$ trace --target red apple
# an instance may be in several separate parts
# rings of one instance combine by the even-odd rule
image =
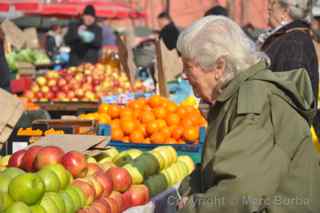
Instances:
[[[68,91],[67,94],[67,98],[71,99],[75,98],[75,94],[74,91]]]
[[[122,168],[112,168],[107,171],[107,175],[111,175],[110,176],[112,180],[114,190],[120,192],[125,192],[130,187],[132,183],[132,179],[130,175],[126,169]]]
[[[73,79],[73,75],[69,73],[67,73],[64,78],[66,78],[64,79],[68,82],[66,83],[71,83],[69,82]]]
[[[36,81],[38,84],[38,85],[43,86],[47,83],[47,79],[45,77],[41,76],[37,78]]]
[[[84,179],[79,179],[81,178],[77,179],[71,184],[74,186],[79,188],[85,194],[86,200],[86,205],[90,205],[94,200],[96,197],[95,190],[93,186],[86,180]]]
[[[67,83],[65,79],[61,78],[58,80],[58,85],[59,87],[63,87],[63,86],[67,85]]]
[[[70,171],[73,177],[83,177],[86,175],[87,171],[87,164],[85,156],[81,153],[76,151],[71,151],[67,153],[66,153],[61,160],[62,165],[69,171]]]
[[[34,163],[34,166],[36,170],[39,170],[43,168],[48,165],[56,164],[60,162],[64,154],[64,152],[61,148],[54,146],[48,146],[43,148],[38,152],[38,153]]]
[[[35,84],[31,87],[31,91],[34,93],[36,93],[40,91],[40,87],[36,84]]]
[[[121,212],[123,211],[124,207],[124,200],[123,202],[122,194],[120,192],[114,191],[110,194],[109,198],[111,198],[115,200],[120,208]]]
[[[59,87],[57,86],[51,86],[50,89],[52,92],[57,93],[59,91]]]
[[[126,192],[129,193],[131,196],[131,200],[132,206],[135,206],[144,205],[149,202],[150,198],[149,196],[149,192],[148,188],[144,185],[132,185],[128,191]]]
[[[27,150],[24,155],[22,159],[21,166],[21,168],[25,170],[25,171],[32,172],[34,171],[34,169],[33,165],[37,155],[39,152],[43,147],[41,146],[33,146]]]
[[[55,79],[50,79],[48,82],[48,86],[51,87],[58,85],[57,84],[57,80]]]
[[[124,211],[132,207],[133,206],[131,198],[131,192],[127,192],[129,191],[126,192],[122,194],[123,206],[123,211]]]
[[[44,98],[45,97],[44,93],[40,92],[37,92],[35,95],[35,97],[39,100]]]
[[[100,200],[96,200],[92,205],[92,207],[95,207],[99,212],[100,213],[111,213],[111,208],[108,203],[108,202],[103,199],[98,199]]]
[[[106,201],[108,204],[111,210],[111,213],[120,213],[121,211],[119,206],[118,205],[117,201],[116,201],[112,198],[106,197],[108,198],[104,197],[103,196],[102,200]]]
[[[76,91],[76,96],[79,98],[85,97],[84,96],[85,93],[83,89],[79,89],[77,90]]]
[[[75,79],[76,81],[81,82],[83,81],[84,75],[82,73],[78,73],[77,75],[76,73]]]
[[[34,99],[34,93],[31,91],[26,91],[24,94],[25,97],[30,100]]]
[[[26,152],[26,150],[20,150],[18,151],[13,154],[12,155],[9,160],[8,165],[8,167],[15,167],[19,168],[21,166],[22,160]]]
[[[49,87],[47,86],[42,86],[41,88],[41,92],[44,93],[48,93],[49,91]]]
[[[86,177],[85,180],[87,180],[90,185],[94,187],[95,191],[96,198],[100,198],[103,194],[104,192],[104,188],[102,184],[96,179],[95,178],[94,176],[88,176],[90,177]]]
[[[98,164],[94,163],[88,163],[87,165],[88,173],[87,171],[87,176],[90,176],[96,174],[98,172],[103,172],[103,170]]]
[[[62,91],[67,94],[68,93],[70,89],[69,85],[65,85],[60,88],[61,90]]]
[[[99,183],[103,186],[104,190],[104,192],[103,196],[108,197],[111,193],[113,189],[113,186],[111,178],[108,176],[103,172],[99,172],[95,174],[95,177]]]
[[[47,95],[47,97],[50,101],[51,100],[55,99],[55,93],[50,91],[49,91]]]
[[[66,94],[63,92],[58,92],[57,94],[57,98],[58,100],[62,100],[66,99]]]

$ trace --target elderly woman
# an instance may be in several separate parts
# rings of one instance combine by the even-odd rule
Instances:
[[[269,0],[269,22],[274,31],[266,40],[263,45],[262,48],[271,59],[271,64],[270,69],[275,72],[281,72],[299,68],[304,68],[307,70],[312,83],[312,87],[315,97],[318,97],[318,86],[319,82],[318,65],[318,61],[316,52],[311,35],[311,25],[305,20],[310,13],[312,0]]]
[[[204,150],[201,168],[184,180],[179,190],[182,197],[179,204],[180,212],[187,213],[191,212],[212,213],[260,213],[264,212],[279,213],[285,213],[320,212],[320,204],[318,200],[320,196],[320,173],[318,161],[310,136],[310,123],[314,116],[312,88],[307,73],[303,69],[280,73],[272,73],[267,66],[267,57],[255,50],[254,46],[237,24],[227,18],[219,16],[209,16],[196,22],[179,36],[177,47],[182,57],[184,64],[184,70],[196,94],[211,105],[207,138]]]

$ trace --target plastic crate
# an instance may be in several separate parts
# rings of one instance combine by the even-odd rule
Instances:
[[[199,143],[197,144],[190,143],[182,144],[142,144],[130,143],[126,143],[119,141],[115,141],[111,140],[108,146],[112,146],[117,148],[118,150],[122,151],[135,148],[144,151],[149,151],[157,147],[162,146],[171,146],[175,148],[177,152],[178,155],[187,155],[191,157],[195,163],[201,163],[203,150],[206,138],[206,128],[202,127],[200,130]],[[108,125],[99,125],[98,131],[98,135],[109,136],[111,135],[111,127]]]

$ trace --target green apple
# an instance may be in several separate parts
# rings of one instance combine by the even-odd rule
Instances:
[[[143,183],[144,179],[142,174],[140,174],[139,170],[135,167],[130,164],[126,164],[123,168],[125,168],[129,173],[132,178],[132,184],[139,184]]]
[[[9,185],[12,180],[13,179],[8,176],[4,175],[0,175],[0,192],[4,192],[4,193],[8,192]]]
[[[80,188],[72,186],[69,187],[74,188],[74,192],[75,190],[78,194],[80,198],[81,203],[80,201],[81,208],[82,207],[84,207],[86,203],[86,198],[84,193]]]
[[[67,174],[68,178],[68,182],[67,186],[71,184],[74,180],[74,178],[71,173],[67,170],[65,170]]]
[[[58,213],[59,211],[58,207],[57,206],[53,200],[49,197],[48,196],[44,196],[40,202],[40,206],[44,208],[46,213]]]
[[[14,203],[14,202],[11,197],[10,197],[8,193],[0,192],[0,212],[3,212],[5,210]]]
[[[189,175],[189,170],[187,166],[183,162],[179,161],[176,163],[183,175],[183,179],[184,178]]]
[[[5,167],[8,166],[9,158],[10,160],[11,155],[7,155],[3,157],[0,159],[0,165]]]
[[[45,187],[45,191],[48,192],[58,192],[60,189],[60,181],[58,177],[54,171],[47,169],[43,169],[37,173],[40,178],[41,178],[43,182]]]
[[[164,149],[165,147],[168,151],[169,153],[170,151],[173,160],[172,163],[175,163],[177,160],[177,153],[175,149],[171,146],[165,146]]]
[[[165,165],[166,167],[166,161],[163,157],[159,152],[153,151],[155,152],[150,152],[157,160],[159,164],[159,167],[160,171],[166,168]]]
[[[97,163],[96,159],[90,156],[88,156],[87,159],[87,163]]]
[[[62,198],[64,200],[65,208],[65,213],[73,213],[77,211],[77,209],[75,207],[74,202],[72,198],[68,193],[64,192],[60,192],[59,194]]]
[[[24,172],[23,170],[18,168],[11,167],[6,169],[0,174],[3,175],[10,177],[10,178],[14,178],[19,175],[25,174],[25,170]]]
[[[6,209],[5,213],[32,213],[31,209],[25,204],[22,202],[15,202],[15,203],[10,206],[10,207]]]
[[[16,201],[21,201],[27,204],[28,205],[32,205],[39,201],[42,197],[45,191],[44,183],[38,175],[30,173],[25,173],[27,174],[20,175],[16,177],[10,182],[9,187],[9,195]]]
[[[71,198],[73,202],[75,210],[79,210],[80,208],[84,207],[85,199],[83,203],[82,204],[82,199],[80,195],[76,189],[75,188],[77,187],[70,186],[66,188],[65,193],[69,195]],[[84,196],[83,193],[82,195]]]
[[[135,159],[144,153],[140,150],[138,149],[129,149],[128,151],[127,149],[127,153],[131,156],[132,159]]]
[[[47,195],[45,196],[47,196],[52,199],[58,208],[59,209],[59,213],[65,213],[65,204],[63,198],[56,193],[54,192],[49,192],[45,194]]]
[[[119,151],[114,147],[109,147],[111,148],[107,148],[109,149],[102,151],[107,154],[112,158],[113,158],[119,154]]]
[[[195,167],[195,165],[193,161],[190,156],[179,156],[178,159],[178,161],[184,163],[188,168],[188,173],[189,175],[194,171]]]
[[[65,169],[62,165],[58,164],[52,164],[54,165],[50,165],[44,168],[47,169],[48,169],[54,172],[58,177],[60,181],[60,189],[62,190],[66,188],[69,183],[69,178],[67,173]]]
[[[99,164],[110,163],[108,162],[113,162],[112,159],[114,159],[110,157],[106,157],[98,161]]]
[[[168,170],[164,170],[160,172],[165,176],[165,177],[169,186],[172,186],[174,181],[175,180],[172,180],[168,172],[166,171]]]
[[[152,153],[154,155],[158,155],[160,156],[159,159],[162,158],[164,162],[163,169],[170,167],[172,163],[173,159],[171,158],[171,154],[165,151],[161,150],[160,150],[156,149],[158,150],[153,150]]]
[[[30,208],[32,212],[33,213],[46,213],[45,209],[41,206],[39,205],[33,205],[35,206],[31,206]]]

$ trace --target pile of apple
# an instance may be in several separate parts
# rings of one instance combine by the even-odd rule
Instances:
[[[8,164],[8,168],[0,174],[0,212],[10,213],[14,212],[25,213],[70,213],[74,212],[89,213],[119,213],[131,207],[146,204],[150,200],[148,188],[143,185],[133,185],[131,176],[127,170],[123,168],[114,167],[99,165],[95,163],[89,163],[83,154],[75,151],[71,151],[66,153],[58,147],[50,146],[44,147],[38,146],[34,146],[26,150],[21,150],[13,154],[10,158]]]
[[[89,64],[80,65],[79,67],[72,67],[68,69],[59,71],[49,71],[43,76],[37,77],[30,90],[25,92],[25,97],[32,101],[43,101],[41,102],[54,101],[72,102],[83,101],[99,101],[101,97],[106,96],[121,94],[129,92],[144,92],[145,88],[141,81],[136,81],[132,89],[125,73],[111,66],[111,65],[99,63],[95,65]]]

